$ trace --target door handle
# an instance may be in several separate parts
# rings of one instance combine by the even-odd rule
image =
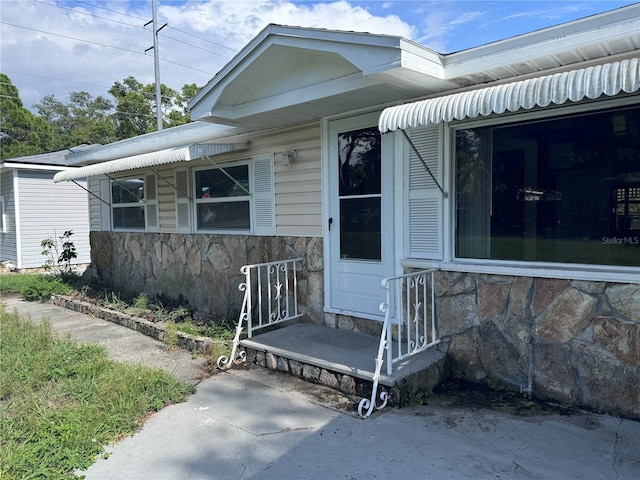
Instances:
[[[328,228],[330,232],[331,228],[333,222],[333,218],[331,216],[328,220]]]

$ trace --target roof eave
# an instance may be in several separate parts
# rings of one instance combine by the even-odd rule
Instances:
[[[640,31],[638,18],[640,18],[640,3],[626,7],[521,35],[446,55],[444,59],[444,66],[447,79],[473,76],[485,72],[489,69],[494,70],[533,61],[537,58],[551,58],[564,55],[568,52],[577,52],[582,48],[597,47],[606,50],[608,44],[624,39],[635,43],[637,48],[640,44]],[[612,56],[615,52],[605,52],[604,57]]]
[[[242,133],[240,129],[222,125],[218,125],[205,122],[193,122],[187,124],[141,135],[102,146],[93,148],[70,154],[65,157],[68,166],[79,166],[147,153],[182,146],[187,144],[208,143],[218,142],[225,138]]]

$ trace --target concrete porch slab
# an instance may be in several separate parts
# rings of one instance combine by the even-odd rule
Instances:
[[[241,341],[241,346],[265,352],[361,379],[372,381],[375,369],[375,361],[379,346],[379,337],[337,329],[332,329],[311,324],[296,324],[255,336]],[[435,348],[432,348],[408,358],[396,365],[391,376],[386,375],[386,364],[383,364],[383,370],[380,380],[381,385],[393,387],[399,380],[426,369],[443,358],[445,353]]]

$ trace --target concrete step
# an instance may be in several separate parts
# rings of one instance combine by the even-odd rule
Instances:
[[[368,396],[371,392],[379,341],[378,337],[343,330],[331,329],[311,324],[295,324],[290,326],[255,336],[241,341],[241,345],[246,349],[248,362],[285,372],[314,383],[320,383],[351,395]],[[446,344],[441,344],[410,357],[395,365],[392,375],[387,375],[385,363],[379,384],[389,391],[391,405],[401,406],[414,400],[419,396],[430,393],[432,389],[450,376],[446,352]]]

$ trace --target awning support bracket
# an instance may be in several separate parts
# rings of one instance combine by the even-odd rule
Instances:
[[[89,190],[75,181],[76,180],[71,179],[70,181],[87,192],[94,197],[105,204],[110,207],[112,205],[111,204],[99,196]]]
[[[240,188],[248,195],[251,196],[251,193],[223,168],[220,166],[208,156],[203,154],[203,157],[207,159],[211,164],[217,168]]]
[[[192,200],[192,198],[180,189],[170,181],[159,173],[155,169],[151,168],[150,169],[155,175],[161,179],[170,186],[177,192],[189,200]]]
[[[411,139],[404,129],[400,129],[409,144],[411,148],[417,156],[434,182],[445,198],[447,198],[448,195],[444,190],[435,177],[424,159]]]

